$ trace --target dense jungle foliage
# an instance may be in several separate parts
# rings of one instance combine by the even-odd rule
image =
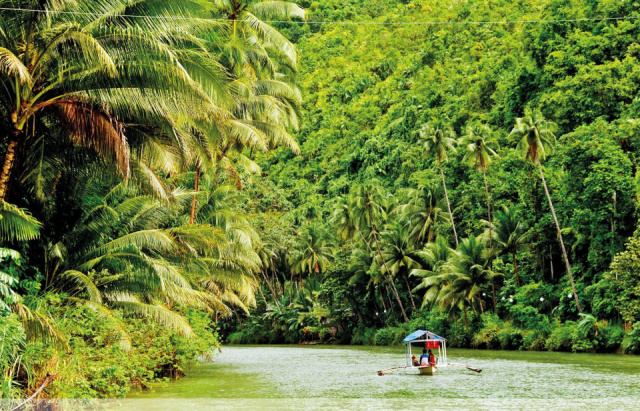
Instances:
[[[453,347],[640,353],[640,231],[638,227],[640,128],[640,8],[637,2],[574,0],[469,1],[443,0],[333,0],[288,2],[239,0],[0,0],[0,113],[3,162],[0,178],[0,389],[2,398],[38,396],[80,398],[119,397],[158,378],[177,378],[197,356],[210,357],[221,343],[293,343],[317,341],[351,344],[393,344],[418,327],[446,336]]]
[[[448,337],[455,346],[601,352],[637,352],[639,305],[637,246],[638,171],[639,47],[638,3],[613,1],[350,1],[299,2],[309,10],[309,22],[329,21],[408,24],[281,25],[281,30],[296,42],[301,54],[299,83],[303,96],[303,122],[297,136],[302,156],[279,150],[257,157],[284,211],[270,220],[284,251],[290,255],[291,271],[282,263],[264,273],[269,283],[252,316],[242,319],[228,338],[231,342],[293,342],[317,340],[359,344],[397,344],[406,333],[422,327]],[[463,21],[495,21],[499,24],[444,24]],[[299,234],[293,239],[280,233],[285,225]]]

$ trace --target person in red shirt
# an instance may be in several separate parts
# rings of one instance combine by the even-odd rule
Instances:
[[[429,365],[434,365],[436,364],[435,357],[431,350],[429,350],[428,353],[428,359]]]

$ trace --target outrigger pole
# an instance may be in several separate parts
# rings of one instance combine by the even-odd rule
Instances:
[[[407,366],[395,367],[388,369],[376,371],[379,376],[383,376],[386,374],[390,373],[404,369],[412,368],[415,369],[427,368],[431,367],[430,365],[427,365],[423,366]]]

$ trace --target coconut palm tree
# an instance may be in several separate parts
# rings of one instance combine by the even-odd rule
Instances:
[[[524,117],[516,119],[516,124],[509,136],[518,141],[516,149],[522,153],[525,159],[535,165],[538,165],[540,175],[556,227],[558,236],[561,246],[567,271],[576,303],[578,311],[583,312],[581,307],[570,265],[568,255],[564,243],[561,230],[545,179],[540,158],[545,159],[547,154],[552,152],[554,145],[556,141],[555,132],[557,128],[556,124],[545,119],[539,111],[535,111],[527,110]]]
[[[356,230],[353,219],[353,211],[348,197],[339,196],[333,207],[333,209],[330,220],[331,223],[335,228],[341,240],[345,241],[352,238]]]
[[[439,186],[435,184],[430,184],[409,191],[407,195],[409,199],[407,204],[397,207],[396,214],[405,219],[410,228],[408,235],[418,247],[433,240],[435,236],[435,227],[439,221],[445,221],[447,218],[443,208],[443,197],[442,192]]]
[[[488,266],[487,253],[485,244],[480,237],[473,236],[463,240],[448,261],[440,280],[443,285],[438,296],[438,304],[444,308],[452,308],[457,307],[462,309],[465,321],[465,328],[469,331],[467,308],[474,308],[477,302],[481,312],[485,311],[480,296],[481,288],[489,282],[491,271]]]
[[[353,216],[354,226],[358,228],[361,233],[367,232],[372,239],[376,249],[377,255],[376,259],[381,263],[387,276],[397,302],[401,310],[404,320],[408,322],[408,318],[393,279],[388,274],[392,272],[387,265],[383,255],[378,236],[380,229],[383,225],[387,215],[386,208],[387,198],[378,185],[369,183],[358,187],[352,197]],[[365,238],[365,243],[369,244]]]
[[[215,36],[208,49],[218,57],[218,62],[228,72],[230,81],[228,88],[234,98],[235,103],[227,108],[233,116],[233,129],[214,134],[218,141],[204,143],[204,151],[195,156],[194,175],[194,192],[189,223],[194,223],[197,209],[200,176],[203,168],[211,170],[221,167],[234,177],[236,186],[240,189],[242,184],[237,171],[238,164],[251,174],[260,174],[260,168],[248,157],[243,154],[245,148],[264,151],[282,146],[289,148],[298,155],[300,150],[295,140],[286,130],[298,128],[298,114],[302,99],[294,78],[297,62],[297,53],[294,46],[274,28],[262,20],[269,19],[285,20],[291,18],[305,18],[305,11],[295,4],[286,2],[258,2],[239,0],[214,0],[215,16],[221,15],[229,21],[229,27],[222,36]],[[254,138],[248,141],[245,135],[236,131],[244,128],[254,131]]]
[[[248,312],[248,307],[255,304],[254,288],[257,282],[253,273],[259,269],[260,259],[243,237],[237,234],[236,222],[219,209],[208,213],[218,226],[207,224],[174,224],[188,219],[190,193],[186,191],[176,195],[178,202],[173,205],[145,195],[138,195],[133,187],[120,184],[103,197],[102,202],[86,212],[78,224],[57,243],[48,246],[43,271],[45,278],[44,288],[64,291],[72,297],[69,301],[89,305],[104,314],[113,317],[112,309],[120,309],[125,316],[145,317],[188,336],[193,335],[188,322],[179,314],[172,310],[174,303],[186,307],[195,307],[217,316],[228,314],[233,306]]]
[[[448,152],[455,152],[456,150],[454,145],[456,141],[456,136],[454,131],[450,125],[441,121],[437,121],[432,124],[424,124],[419,131],[420,143],[424,148],[429,158],[435,158],[441,174],[442,182],[446,201],[454,235],[456,247],[459,243],[447,190],[446,183],[442,163],[448,161]]]
[[[302,228],[295,252],[289,261],[293,271],[298,274],[317,274],[326,271],[334,256],[335,245],[328,231],[323,227],[316,223],[307,225]]]
[[[397,223],[388,225],[382,233],[381,237],[381,241],[385,263],[389,270],[389,274],[391,278],[396,278],[402,276],[406,285],[412,307],[415,312],[417,310],[412,293],[412,288],[409,284],[408,277],[411,270],[421,266],[416,257],[414,249],[409,236],[409,229],[405,224]]]
[[[514,266],[514,274],[518,288],[522,285],[518,273],[517,251],[526,251],[529,247],[530,243],[530,233],[525,227],[522,221],[518,217],[514,207],[508,207],[504,206],[502,210],[495,213],[492,228],[487,230],[487,235],[492,235],[495,242],[500,253],[511,255]]]
[[[230,57],[234,57],[241,61],[251,57],[253,53],[247,53],[247,47],[241,43],[239,47],[234,47],[240,40],[253,44],[258,44],[262,50],[270,46],[281,51],[293,66],[297,63],[297,53],[293,44],[264,20],[280,20],[294,18],[305,20],[306,16],[305,10],[294,3],[283,1],[265,1],[261,2],[249,0],[213,0],[214,5],[218,6],[218,11],[229,21],[231,36],[231,41],[228,46]]]
[[[466,134],[459,140],[459,144],[465,149],[464,154],[463,161],[475,170],[482,172],[485,188],[487,207],[488,219],[487,221],[491,222],[491,205],[486,175],[486,171],[493,161],[493,158],[498,156],[494,148],[497,148],[497,142],[493,132],[489,126],[485,124],[475,124],[467,127]],[[489,245],[492,249],[492,237],[490,233],[489,238]],[[489,228],[491,231],[491,224]]]
[[[7,134],[8,145],[0,175],[0,200],[5,199],[11,174],[14,167],[16,153],[29,152],[35,142],[34,129],[47,128],[49,137],[63,137],[75,144],[93,149],[106,160],[115,164],[125,179],[130,175],[130,133],[125,131],[126,123],[173,124],[174,128],[180,128],[189,121],[208,120],[213,117],[223,118],[208,90],[220,90],[221,69],[207,62],[212,57],[192,49],[182,55],[171,46],[182,42],[176,38],[186,23],[160,16],[141,23],[118,17],[140,7],[142,2],[108,1],[43,2],[28,0],[15,1],[1,0],[0,6],[25,9],[4,13],[0,33],[0,80],[6,93],[0,104],[0,121]],[[170,5],[156,4],[155,12],[162,14]],[[189,60],[194,64],[181,64],[181,58]],[[193,80],[198,71],[198,81]]]
[[[437,301],[441,286],[443,285],[443,268],[448,260],[453,255],[454,251],[444,237],[438,236],[435,241],[427,244],[425,249],[416,253],[420,262],[421,268],[416,268],[411,271],[410,275],[422,278],[421,283],[417,286],[413,291],[426,290],[422,302],[421,308],[425,307],[429,304]]]

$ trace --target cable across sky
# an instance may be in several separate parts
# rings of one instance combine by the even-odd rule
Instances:
[[[518,24],[538,24],[613,21],[635,20],[640,19],[640,16],[619,16],[617,17],[581,18],[569,19],[549,19],[527,20],[505,20],[483,21],[314,21],[292,20],[263,20],[264,23],[273,24],[283,23],[288,24],[315,25],[367,25],[398,26],[407,25],[418,26],[422,25],[427,26],[461,25],[495,25]],[[149,15],[123,14],[113,15],[115,14],[57,10],[50,10],[19,8],[0,7],[0,11],[24,12],[50,14],[80,15],[84,16],[105,17],[119,17],[148,19],[208,21],[213,22],[228,22],[233,21],[228,19],[202,18],[190,16],[160,15],[155,16]]]

